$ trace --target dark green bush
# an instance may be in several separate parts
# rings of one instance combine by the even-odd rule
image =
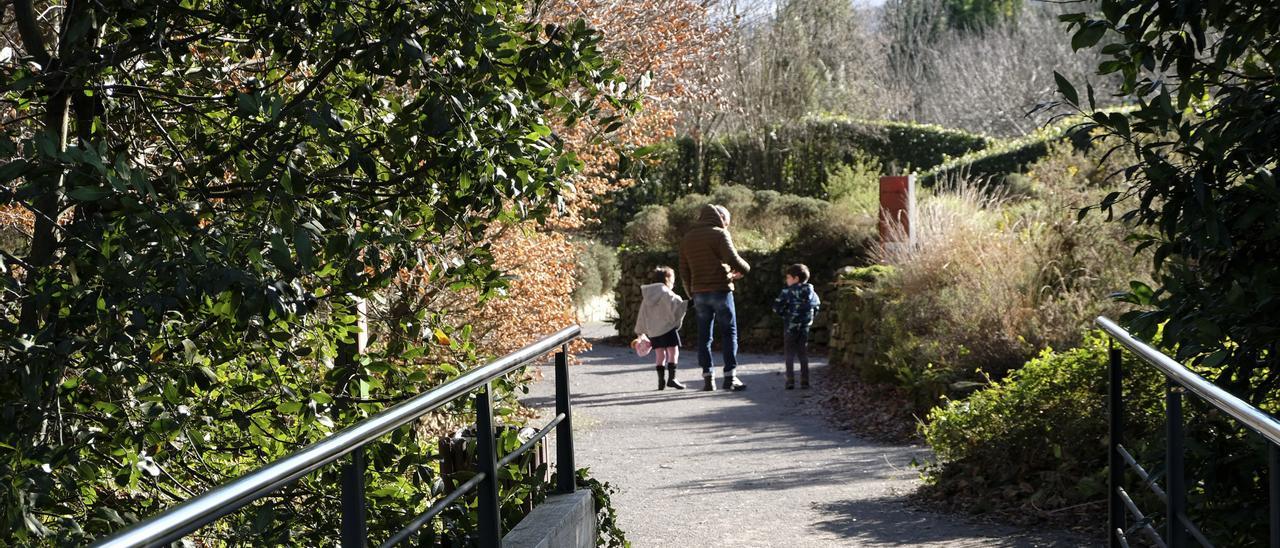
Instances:
[[[950,400],[930,412],[921,432],[936,454],[936,461],[926,467],[925,497],[954,501],[974,512],[1035,508],[1045,512],[1072,507],[1089,508],[1093,524],[1105,522],[1107,446],[1107,339],[1101,332],[1092,332],[1080,347],[1062,352],[1047,350],[1007,377],[962,399]],[[1261,439],[1188,394],[1184,399],[1186,410],[1186,476],[1188,480],[1188,514],[1218,546],[1264,545],[1267,537],[1265,457],[1267,451]],[[1164,379],[1152,366],[1141,364],[1126,351],[1124,361],[1125,445],[1148,470],[1158,474],[1163,487],[1164,429]],[[1163,522],[1163,504],[1129,472],[1125,488],[1147,512]],[[1202,375],[1212,378],[1217,372],[1201,370]]]
[[[732,216],[732,230],[737,247],[741,250],[775,250],[809,226],[851,222],[848,218],[833,221],[830,204],[817,199],[781,194],[774,191],[753,191],[740,185],[725,185],[716,188],[711,195],[691,194],[680,198],[665,206],[646,206],[623,229],[623,244],[632,248],[658,250],[676,248],[681,237],[696,221],[703,206],[710,203],[726,206]]]
[[[683,196],[694,193],[709,194],[721,185],[738,184],[753,190],[771,190],[784,194],[830,199],[841,192],[840,185],[831,187],[832,173],[841,178],[841,167],[854,166],[864,173],[868,165],[899,172],[931,169],[947,160],[989,147],[994,141],[983,136],[937,126],[900,122],[855,120],[831,117],[815,117],[774,127],[760,134],[742,134],[701,141],[685,137],[657,145],[647,159],[632,166],[636,180],[635,184],[602,197],[598,229],[605,233],[618,233],[645,205],[668,205]]]
[[[1053,144],[1065,138],[1065,127],[1052,127],[1027,137],[1005,142],[962,156],[950,159],[922,173],[919,177],[920,184],[932,187],[936,182],[958,176],[1002,182],[1006,176],[1023,172],[1027,167],[1048,154]]]
[[[948,400],[931,411],[921,431],[935,453],[937,461],[926,469],[930,485],[925,494],[965,497],[963,490],[975,490],[976,510],[997,510],[1029,502],[1046,511],[1105,498],[1107,434],[1106,381],[1107,339],[1095,332],[1078,348],[1063,352],[1047,350],[1001,381],[995,381],[964,399]],[[1149,371],[1129,376],[1127,387],[1129,433],[1137,438],[1158,431],[1161,393],[1158,381]],[[1105,515],[1105,505],[1098,512]]]

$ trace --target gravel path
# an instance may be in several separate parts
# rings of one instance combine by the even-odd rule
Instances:
[[[783,391],[780,360],[777,356],[743,355],[738,374],[749,389],[740,393],[702,392],[697,366],[684,365],[682,378],[690,389],[657,391],[654,369],[625,349],[598,344],[580,359],[585,363],[571,368],[577,465],[591,468],[593,475],[622,489],[615,499],[623,528],[636,547],[909,546],[1081,546],[1089,543],[1064,533],[1038,534],[1016,529],[974,523],[963,518],[920,511],[906,506],[903,499],[918,485],[918,472],[911,463],[927,455],[927,448],[872,443],[831,427],[819,412],[816,395],[821,391]],[[548,367],[545,380],[535,385],[525,401],[547,414],[554,407],[552,373]],[[820,383],[825,365],[819,361],[815,377]],[[697,362],[688,352],[681,357],[686,365]]]

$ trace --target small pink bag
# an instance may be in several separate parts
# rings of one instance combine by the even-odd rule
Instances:
[[[642,357],[647,356],[652,349],[652,344],[649,338],[645,335],[641,334],[629,344],[633,350],[634,350],[637,356]]]

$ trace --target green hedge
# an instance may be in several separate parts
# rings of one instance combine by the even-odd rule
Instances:
[[[954,176],[964,176],[997,180],[1002,180],[1004,176],[1025,171],[1027,167],[1049,154],[1051,145],[1067,137],[1067,126],[1052,126],[1029,136],[996,144],[990,147],[948,160],[920,174],[919,183],[925,186],[931,186],[938,181]]]
[[[900,171],[931,169],[951,157],[960,156],[989,147],[994,142],[987,137],[933,125],[825,117],[813,118],[774,127],[761,134],[741,134],[700,143],[690,138],[682,138],[666,143],[655,152],[642,176],[644,183],[680,195],[692,192],[706,192],[717,185],[735,183],[757,190],[775,190],[783,193],[825,198],[824,189],[830,170],[859,161],[870,161]]]
[[[1090,135],[1073,130],[1086,119],[1077,116],[1064,119],[1053,125],[1042,128],[1032,134],[1022,138],[992,143],[987,147],[959,156],[951,157],[931,168],[920,170],[919,182],[926,187],[952,176],[964,176],[991,179],[995,182],[1002,182],[1005,176],[1026,171],[1027,167],[1047,155],[1055,143],[1069,138],[1078,150],[1084,150],[1090,147]],[[1133,110],[1127,106],[1099,111],[1103,113],[1126,112]]]

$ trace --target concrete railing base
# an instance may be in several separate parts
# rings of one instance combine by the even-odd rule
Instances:
[[[583,490],[570,494],[550,496],[530,513],[511,531],[503,538],[503,546],[511,548],[592,548],[596,546],[597,532],[596,510],[591,491]]]

